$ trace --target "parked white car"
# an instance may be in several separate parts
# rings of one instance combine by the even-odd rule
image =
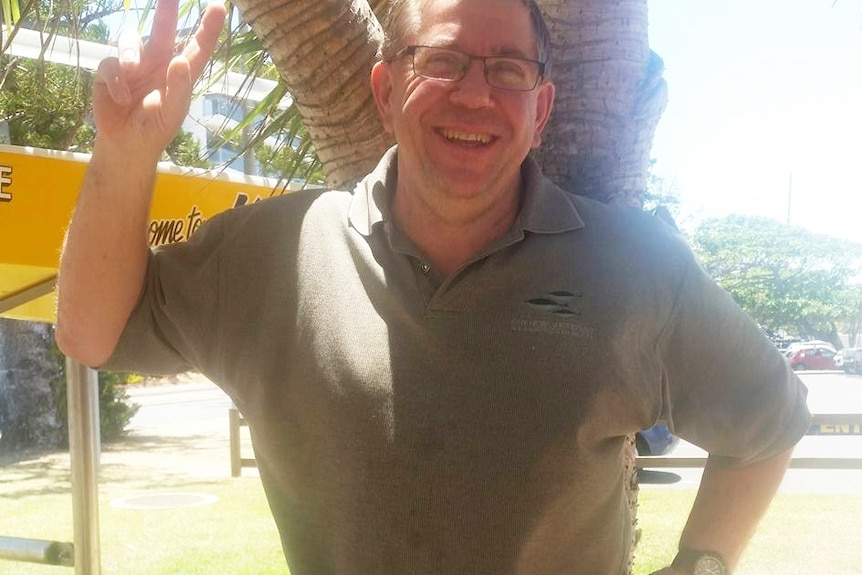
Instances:
[[[842,349],[837,352],[833,359],[836,366],[848,373],[862,373],[862,348],[856,347],[850,347]]]

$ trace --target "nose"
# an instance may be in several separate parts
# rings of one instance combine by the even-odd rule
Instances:
[[[486,83],[484,65],[481,60],[472,60],[466,74],[460,81],[456,82],[454,88],[450,94],[450,98],[452,102],[469,108],[479,108],[491,105],[491,87]]]

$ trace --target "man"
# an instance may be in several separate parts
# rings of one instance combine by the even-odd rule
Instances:
[[[661,419],[712,453],[675,562],[660,574],[723,573],[732,568],[783,476],[792,446],[808,426],[804,388],[760,331],[698,267],[684,243],[668,227],[636,210],[613,208],[570,195],[546,180],[527,153],[538,146],[553,105],[554,87],[547,75],[549,41],[539,12],[530,0],[431,0],[399,3],[388,26],[383,58],[370,78],[381,119],[399,143],[353,192],[300,193],[237,209],[209,220],[188,242],[149,253],[143,239],[155,163],[185,113],[191,85],[212,49],[224,10],[211,6],[185,55],[170,60],[176,2],[160,1],[153,38],[140,54],[134,44],[122,44],[119,59],[103,62],[94,89],[98,140],[64,250],[60,278],[58,338],[65,352],[90,365],[152,372],[197,369],[224,388],[250,422],[261,477],[294,575],[364,574],[617,575],[624,572],[630,538],[622,468],[624,437]]]

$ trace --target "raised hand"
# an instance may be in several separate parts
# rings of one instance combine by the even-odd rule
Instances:
[[[137,32],[123,33],[118,42],[118,57],[107,58],[100,63],[93,88],[94,118],[97,130],[96,147],[109,146],[116,152],[134,154],[137,159],[156,161],[176,134],[188,110],[193,86],[214,51],[225,16],[223,4],[211,3],[202,15],[200,26],[178,55],[174,53],[179,0],[158,0],[150,39],[143,45]]]

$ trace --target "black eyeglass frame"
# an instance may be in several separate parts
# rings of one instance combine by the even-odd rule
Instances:
[[[477,56],[458,50],[442,46],[410,45],[398,51],[391,60],[407,55],[411,56],[411,67],[415,75],[428,79],[450,82],[457,82],[463,79],[469,71],[469,65],[474,59],[482,62],[483,73],[486,83],[493,88],[509,91],[520,92],[528,92],[534,90],[544,78],[546,63],[541,61],[511,56]],[[428,48],[461,54],[469,58],[468,65],[464,67],[462,75],[456,78],[446,78],[424,75],[415,70],[415,57],[416,49]],[[495,86],[488,81],[488,67],[485,63],[489,60],[513,60],[537,65],[538,71],[535,82],[532,87],[523,89],[500,86]]]

